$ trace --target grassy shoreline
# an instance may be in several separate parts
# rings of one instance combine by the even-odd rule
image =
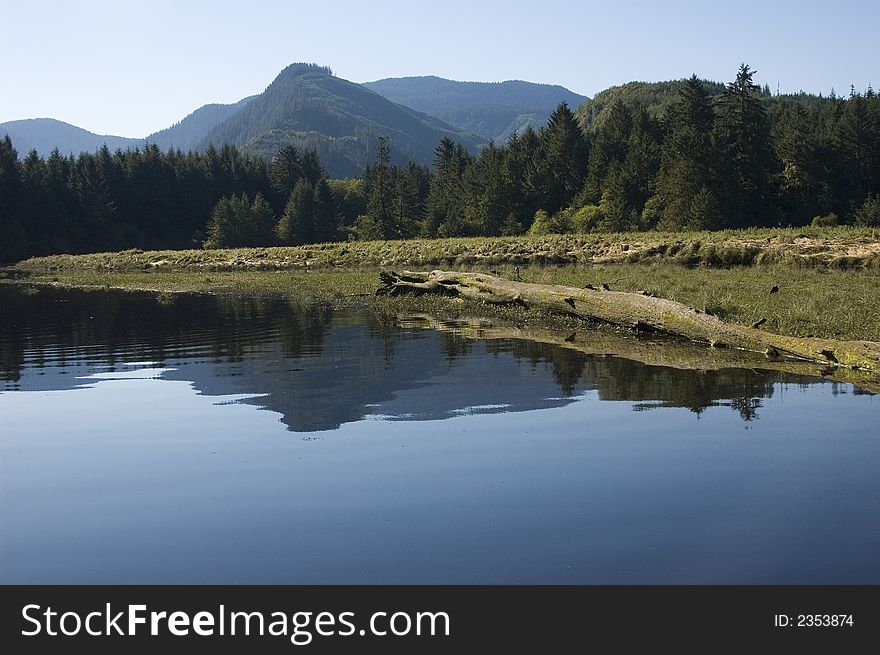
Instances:
[[[503,237],[449,238],[445,239],[330,243],[290,247],[247,248],[216,250],[141,251],[136,249],[117,252],[80,255],[55,255],[30,259],[18,264],[17,269],[33,271],[218,271],[321,270],[410,266],[441,268],[520,266],[587,266],[617,264],[664,264],[717,267],[764,265],[782,265],[797,268],[827,268],[839,270],[880,270],[880,240],[873,229],[847,227],[825,228],[800,228],[678,233],[646,232]]]
[[[372,304],[385,310],[427,311],[446,316],[478,316],[520,324],[569,326],[569,320],[506,308],[478,306],[442,298],[400,299],[374,299],[379,268],[447,268],[488,271],[533,282],[576,286],[608,284],[617,291],[645,291],[703,310],[708,309],[726,321],[748,325],[766,318],[765,329],[785,335],[880,341],[880,243],[870,230],[846,228],[805,228],[797,230],[759,230],[665,235],[661,233],[583,235],[324,244],[294,248],[265,248],[207,251],[128,251],[75,256],[63,255],[26,260],[12,270],[27,283],[103,289],[115,288],[164,292],[249,293],[280,293],[308,301]],[[714,261],[721,256],[730,262],[724,265]]]

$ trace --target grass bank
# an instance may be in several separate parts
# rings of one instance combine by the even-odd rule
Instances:
[[[644,291],[713,313],[727,321],[748,325],[765,318],[764,329],[784,335],[880,341],[880,244],[870,230],[842,228],[796,230],[755,230],[732,232],[674,234],[644,233],[419,241],[322,244],[295,248],[273,248],[203,251],[130,251],[73,256],[65,255],[32,259],[19,264],[13,271],[32,283],[101,288],[147,289],[161,292],[280,293],[321,302],[374,304],[390,311],[429,311],[449,317],[478,315],[526,324],[566,323],[514,308],[476,307],[443,298],[377,300],[372,295],[379,285],[379,268],[447,268],[490,271],[527,281],[574,286],[607,284],[619,291]]]
[[[390,267],[481,268],[508,266],[584,266],[618,264],[673,264],[687,267],[704,266],[713,267],[779,265],[795,268],[827,268],[839,270],[880,270],[880,244],[872,229],[840,227],[677,233],[646,232],[638,233],[561,235],[513,237],[331,243],[304,246],[215,250],[151,251],[132,250],[84,255],[58,255],[31,259],[17,265],[20,269],[38,271],[222,271],[311,270]]]

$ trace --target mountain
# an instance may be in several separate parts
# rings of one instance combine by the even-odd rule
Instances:
[[[24,157],[30,150],[36,149],[40,155],[47,156],[56,146],[63,155],[72,153],[77,154],[83,151],[96,151],[105,144],[112,150],[134,147],[140,144],[142,140],[110,135],[98,135],[70,124],[50,118],[36,118],[12,121],[0,124],[0,137],[8,134],[20,156]]]
[[[395,102],[436,117],[460,129],[477,134],[485,139],[505,140],[513,131],[520,131],[530,124],[536,128],[543,125],[560,102],[566,102],[573,108],[589,99],[558,85],[539,84],[522,81],[508,81],[496,83],[454,81],[434,76],[417,77],[389,78],[363,84],[368,88]]]
[[[26,120],[0,124],[0,135],[8,133],[21,157],[34,147],[44,156],[57,146],[63,154],[97,150],[106,143],[112,150],[138,147],[153,142],[163,149],[203,150],[212,145],[234,144],[249,153],[270,158],[286,144],[316,148],[329,174],[339,177],[360,175],[365,165],[374,160],[380,135],[390,139],[392,161],[403,163],[412,160],[428,165],[433,159],[435,147],[445,135],[474,151],[485,140],[477,135],[458,129],[431,116],[397,104],[361,85],[333,76],[329,69],[311,64],[293,64],[283,70],[264,92],[230,105],[212,104],[201,107],[173,126],[142,139],[97,135],[65,123],[48,119]]]
[[[584,131],[593,133],[601,126],[605,109],[615,102],[637,103],[642,105],[653,118],[660,118],[678,97],[678,89],[684,80],[673,80],[661,82],[632,82],[617,86],[609,87],[575,109],[574,113]],[[761,91],[761,97],[769,108],[785,104],[799,104],[805,107],[813,107],[828,101],[824,96],[804,93],[772,95],[766,87]],[[702,80],[704,86],[711,97],[718,97],[725,91],[725,85],[719,82]]]
[[[211,104],[203,106],[172,126],[142,139],[108,135],[98,135],[83,129],[55,119],[45,118],[18,120],[0,124],[0,136],[8,133],[21,158],[35,148],[41,156],[47,156],[56,146],[62,154],[78,154],[83,151],[94,152],[106,144],[111,150],[141,147],[146,143],[154,143],[164,150],[171,148],[185,150],[194,149],[211,129],[228,118],[248,103],[251,98],[246,98],[234,104]]]
[[[254,97],[252,96],[233,104],[208,104],[196,110],[174,125],[146,137],[145,142],[154,143],[164,150],[171,148],[187,151],[195,148],[213,128],[233,115],[246,105]]]
[[[332,176],[350,176],[359,174],[363,167],[374,160],[380,134],[389,136],[392,160],[398,162],[413,160],[426,164],[432,161],[435,148],[442,137],[447,136],[473,150],[484,140],[430,116],[393,102],[361,85],[333,76],[329,68],[309,64],[292,64],[283,70],[264,92],[250,100],[243,108],[211,130],[198,146],[203,149],[209,145],[235,144],[251,153],[270,157],[286,144],[315,148]]]

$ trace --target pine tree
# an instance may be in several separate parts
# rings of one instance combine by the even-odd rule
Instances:
[[[604,191],[607,178],[623,167],[627,154],[627,144],[632,127],[632,109],[627,103],[618,100],[606,109],[607,114],[601,128],[596,134],[590,149],[585,184],[577,200],[578,205],[598,203]]]
[[[725,227],[771,225],[780,218],[776,208],[772,179],[778,165],[770,140],[770,125],[766,110],[759,96],[759,88],[751,81],[754,73],[747,65],[742,64],[735,80],[729,84],[718,102],[717,138],[720,148],[720,178],[723,182],[721,198],[726,221]]]
[[[302,176],[306,178],[314,188],[320,180],[326,177],[326,172],[321,162],[316,150],[312,148],[308,148],[303,153],[301,163]]]
[[[661,163],[656,182],[656,211],[662,216],[660,227],[673,230],[688,229],[694,214],[690,206],[703,189],[711,190],[716,187],[716,150],[713,138],[715,116],[709,96],[701,80],[694,75],[681,85],[676,102],[671,106],[665,117],[667,136],[661,149]]]
[[[291,192],[298,181],[304,175],[302,159],[299,150],[293,145],[287,145],[276,153],[273,159],[269,173],[271,185],[277,199],[283,204],[289,197]]]
[[[376,162],[368,168],[365,174],[367,185],[367,212],[358,218],[355,228],[358,238],[368,240],[383,240],[399,238],[400,236],[395,220],[393,204],[393,193],[390,164],[390,150],[386,137],[381,137],[378,145]]]
[[[710,230],[718,228],[720,217],[720,206],[714,193],[706,187],[702,187],[689,203],[687,221],[684,227],[690,230]]]
[[[460,213],[460,202],[462,195],[462,178],[464,171],[464,163],[461,159],[461,154],[456,145],[449,137],[443,137],[435,149],[434,168],[434,176],[431,182],[426,204],[425,219],[422,228],[423,235],[429,237],[437,236],[440,226],[448,222]]]
[[[236,239],[235,208],[231,197],[225,196],[216,203],[207,227],[208,237],[204,244],[205,249],[216,249],[230,247]]]
[[[632,108],[631,128],[627,141],[627,153],[623,168],[623,174],[627,184],[627,203],[640,215],[645,204],[653,192],[660,163],[660,129],[656,122],[650,118],[647,111],[639,104]]]
[[[540,142],[539,184],[542,192],[545,209],[552,214],[569,205],[574,197],[582,189],[587,159],[587,146],[579,125],[567,104],[563,102],[552,113],[546,126],[540,131]]]
[[[507,220],[513,215],[515,207],[513,195],[509,181],[506,175],[505,158],[505,152],[492,146],[484,148],[479,158],[485,161],[485,171],[482,177],[482,186],[477,209],[478,214],[482,221],[482,235],[500,235],[503,229],[521,230]]]
[[[785,211],[787,222],[803,225],[822,212],[824,208],[820,203],[822,192],[821,178],[823,174],[823,159],[820,155],[818,140],[815,135],[812,117],[802,105],[793,105],[782,110],[775,121],[774,138],[775,149],[782,168],[778,186],[780,200]]]
[[[840,152],[844,187],[841,191],[851,206],[856,205],[864,200],[867,195],[880,189],[880,112],[875,97],[866,98],[853,90],[834,131],[834,140]]]
[[[276,236],[275,232],[276,218],[271,206],[265,199],[261,193],[257,193],[250,208],[249,219],[250,229],[248,230],[247,243],[241,245],[258,246],[265,246],[272,245],[275,241]]]
[[[638,226],[638,216],[635,210],[629,203],[627,188],[627,181],[620,169],[614,168],[607,178],[600,204],[604,217],[601,226],[603,230],[618,232],[628,231]]]
[[[21,206],[21,179],[16,150],[7,134],[0,142],[0,262],[8,262],[17,260],[26,256],[30,246],[24,227],[20,222]]]
[[[315,206],[314,189],[307,179],[301,178],[296,184],[290,195],[276,229],[278,240],[284,245],[299,245],[313,242],[315,233]]]
[[[339,214],[335,201],[326,177],[321,177],[314,188],[315,224],[314,238],[318,242],[330,242],[338,240]]]
[[[397,234],[403,238],[411,237],[417,233],[417,221],[421,213],[421,200],[417,167],[411,166],[401,168],[396,166],[392,166],[391,184],[393,189],[393,221]]]
[[[505,146],[505,152],[503,160],[503,176],[510,198],[512,220],[505,219],[505,230],[518,233],[529,228],[540,203],[537,180],[533,179],[535,173],[540,143],[540,139],[530,124],[522,133],[512,135]]]

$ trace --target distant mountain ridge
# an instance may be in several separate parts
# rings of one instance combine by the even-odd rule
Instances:
[[[250,101],[250,97],[233,104],[208,104],[196,110],[171,127],[154,133],[145,138],[133,138],[111,135],[99,135],[65,122],[49,118],[23,119],[0,124],[0,136],[8,133],[21,157],[35,149],[41,156],[48,156],[56,147],[64,155],[95,151],[106,145],[111,151],[141,147],[148,143],[158,145],[163,151],[171,148],[186,151],[195,148],[212,128],[239,110]]]
[[[156,143],[161,149],[202,150],[211,145],[235,144],[248,153],[269,157],[286,144],[316,148],[331,176],[357,176],[373,160],[380,135],[390,137],[393,161],[431,163],[437,142],[446,135],[473,150],[492,139],[500,142],[529,125],[540,128],[560,101],[569,103],[585,132],[594,132],[602,123],[605,108],[617,101],[641,103],[656,118],[676,99],[681,80],[661,82],[632,82],[603,90],[590,100],[561,86],[518,81],[488,82],[459,82],[434,76],[389,78],[361,85],[334,76],[330,69],[312,64],[293,64],[284,69],[263,92],[232,104],[209,104],[199,108],[174,125],[144,138],[99,135],[51,118],[18,120],[0,124],[0,136],[8,133],[21,158],[33,149],[45,157],[56,147],[65,155],[97,150],[105,143],[111,150],[141,147],[146,143]],[[806,93],[772,96],[766,89],[763,96],[769,105],[788,101],[809,105],[825,102],[827,98]],[[723,93],[723,83],[703,81],[711,96]]]
[[[194,111],[179,122],[168,128],[154,133],[147,137],[144,141],[150,143],[154,143],[164,150],[170,148],[180,149],[184,151],[195,149],[198,145],[213,128],[236,113],[256,96],[251,96],[232,104],[208,104]]]
[[[361,85],[334,76],[328,67],[298,63],[286,67],[263,92],[229,105],[211,104],[201,107],[174,125],[142,139],[97,135],[72,125],[51,119],[34,119],[0,124],[0,134],[8,133],[22,158],[33,148],[46,157],[56,146],[64,155],[97,150],[106,144],[111,150],[140,147],[152,142],[162,149],[203,150],[211,146],[236,145],[248,153],[269,158],[287,144],[316,148],[329,174],[339,177],[360,175],[365,165],[373,161],[381,135],[389,138],[393,161],[404,163],[410,159],[427,165],[433,160],[435,147],[443,137],[450,137],[474,152],[485,140],[433,117],[393,102]]]
[[[436,117],[460,129],[475,133],[485,139],[504,140],[512,133],[520,131],[528,125],[537,128],[544,124],[553,110],[563,101],[573,109],[590,99],[585,96],[575,93],[562,86],[514,80],[499,82],[461,82],[433,76],[387,78],[363,84],[368,88],[395,102]]]
[[[51,118],[35,118],[12,121],[0,124],[0,138],[7,133],[22,158],[33,149],[45,157],[56,147],[65,155],[85,151],[95,151],[105,144],[112,150],[131,148],[143,143],[143,139],[135,139],[111,135],[98,135],[73,125]]]

